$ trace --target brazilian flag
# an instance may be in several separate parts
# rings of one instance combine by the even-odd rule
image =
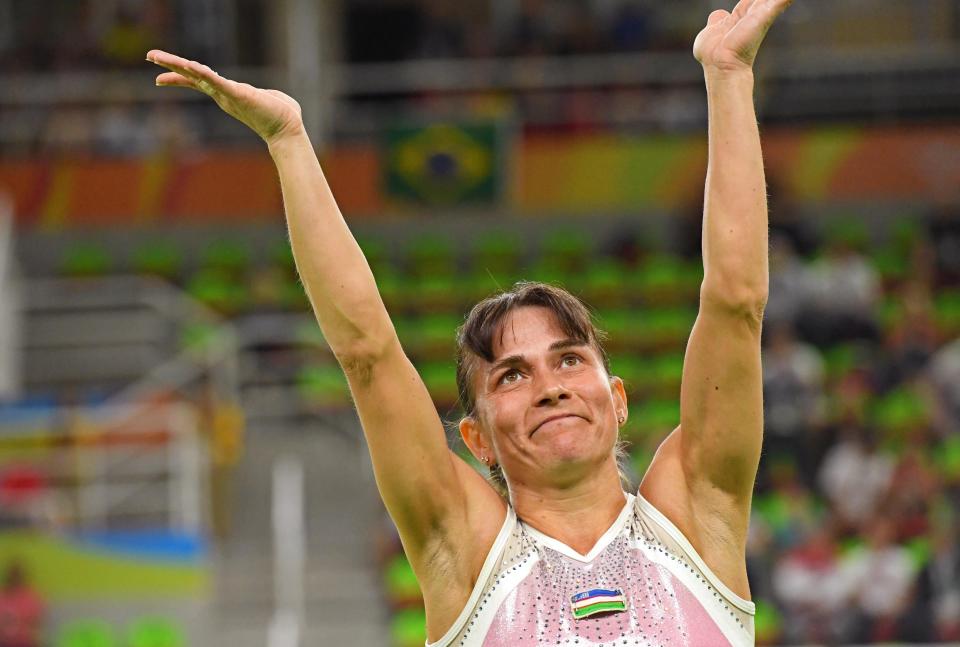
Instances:
[[[444,207],[491,204],[497,197],[499,183],[497,175],[500,164],[497,131],[495,124],[434,124],[423,127],[393,127],[386,132],[385,145],[386,154],[385,173],[386,192],[389,197],[400,202]]]

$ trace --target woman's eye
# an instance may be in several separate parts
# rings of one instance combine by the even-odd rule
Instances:
[[[511,369],[502,375],[500,379],[500,383],[508,384],[515,382],[519,379],[519,372],[515,369]]]
[[[568,355],[563,358],[562,363],[566,366],[573,366],[578,364],[581,362],[581,358],[575,355]]]

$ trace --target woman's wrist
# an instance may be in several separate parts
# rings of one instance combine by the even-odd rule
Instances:
[[[708,85],[715,82],[728,82],[741,83],[746,82],[753,83],[754,77],[753,68],[748,66],[738,67],[733,67],[709,65],[703,65],[704,78]]]
[[[271,156],[275,157],[284,151],[294,147],[300,146],[306,143],[310,145],[309,138],[304,127],[301,123],[295,128],[289,129],[275,135],[265,140]]]

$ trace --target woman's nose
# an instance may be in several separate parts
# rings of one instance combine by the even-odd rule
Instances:
[[[570,397],[570,391],[559,382],[555,382],[546,386],[542,390],[538,401],[538,405],[546,405],[555,403]]]

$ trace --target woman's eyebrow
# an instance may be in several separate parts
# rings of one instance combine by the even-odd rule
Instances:
[[[524,355],[516,354],[501,359],[493,363],[487,373],[491,374],[502,368],[526,363],[526,359]],[[566,338],[552,343],[548,348],[548,351],[552,352],[569,348],[580,347],[585,347],[588,343],[572,338]]]
[[[588,345],[586,342],[572,338],[569,338],[557,341],[550,345],[549,350],[553,351],[575,347],[585,347]]]
[[[499,360],[492,364],[488,371],[488,374],[492,374],[502,368],[510,366],[514,366],[526,363],[526,359],[523,355],[515,354]]]

